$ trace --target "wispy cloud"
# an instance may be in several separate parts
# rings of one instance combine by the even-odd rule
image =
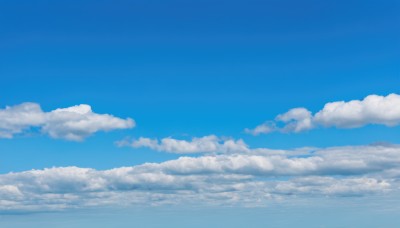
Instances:
[[[392,127],[400,124],[400,95],[395,94],[391,94],[387,96],[370,95],[361,100],[352,100],[347,102],[343,101],[332,102],[325,104],[324,108],[313,115],[310,111],[305,108],[294,108],[283,114],[278,115],[274,121],[268,121],[252,129],[245,129],[246,132],[255,135],[271,133],[275,131],[282,132],[300,132],[319,127],[355,128],[356,128],[371,124],[377,124]]]
[[[33,103],[24,103],[14,106],[8,106],[4,109],[0,109],[0,138],[12,138],[17,134],[23,133],[31,128],[39,128],[43,134],[47,134],[53,138],[57,138],[76,141],[80,141],[89,136],[99,131],[109,131],[119,129],[133,128],[135,125],[135,121],[129,118],[125,119],[118,118],[108,114],[100,114],[94,113],[89,105],[83,104],[66,108],[61,108],[48,112],[44,112],[41,108],[39,104]]]
[[[122,146],[129,146],[135,148],[146,147],[154,150],[180,154],[201,153],[223,153],[244,152],[248,152],[249,150],[248,146],[241,139],[237,140],[229,139],[225,139],[218,137],[214,135],[211,135],[198,138],[194,137],[189,141],[176,139],[169,137],[161,139],[161,140],[142,137],[135,140],[131,140],[127,139],[117,142],[117,145]]]

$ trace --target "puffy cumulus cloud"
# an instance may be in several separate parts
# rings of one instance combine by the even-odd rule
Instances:
[[[400,124],[400,95],[395,94],[391,94],[385,97],[384,96],[372,95],[368,96],[362,100],[354,100],[347,102],[342,101],[327,103],[322,110],[317,113],[314,118],[314,121],[321,125],[329,127],[330,126],[345,128],[351,128],[360,127],[369,124],[380,124],[388,126],[394,126]]]
[[[332,102],[325,104],[324,108],[313,115],[311,112],[304,108],[294,108],[283,114],[278,115],[275,119],[275,121],[269,121],[260,125],[253,129],[245,129],[246,132],[254,135],[271,133],[275,131],[284,132],[299,132],[309,130],[316,127],[358,128],[370,124],[378,124],[392,127],[400,124],[400,95],[396,94],[391,94],[387,96],[370,95],[361,100],[352,100],[347,102],[343,101]]]
[[[8,106],[4,109],[0,109],[0,138],[12,138],[16,134],[20,133],[29,128],[38,126],[42,125],[45,121],[44,113],[39,105],[34,103],[24,103],[14,106]]]
[[[331,197],[398,194],[400,163],[400,147],[396,146],[368,145],[370,146],[340,147],[310,150],[305,156],[291,156],[289,152],[279,155],[262,152],[258,154],[237,154],[209,155],[197,157],[184,157],[160,163],[150,163],[129,167],[123,167],[106,170],[97,170],[88,168],[68,167],[52,168],[14,173],[0,175],[0,211],[12,210],[33,211],[113,205],[149,205],[172,204],[195,204],[264,206],[274,201],[289,200],[293,197]]]
[[[94,113],[89,105],[83,104],[66,108],[61,108],[48,112],[44,112],[41,108],[39,104],[33,103],[23,103],[19,105],[7,107],[4,109],[0,109],[0,138],[12,138],[14,135],[22,133],[31,128],[39,128],[44,133],[54,138],[59,138],[69,140],[80,141],[98,131],[109,131],[119,129],[125,129],[135,127],[135,121],[129,118],[125,119],[118,118],[108,114],[100,114]]]
[[[121,119],[108,114],[100,114],[94,113],[89,105],[81,105],[54,110],[46,114],[46,121],[41,130],[54,138],[62,138],[64,139],[80,141],[94,133],[100,131],[109,131],[119,129],[127,129],[135,126],[135,122],[131,119]]]
[[[198,138],[194,137],[189,141],[184,140],[180,140],[168,137],[160,140],[141,137],[136,140],[124,140],[117,142],[117,145],[122,146],[130,146],[135,148],[146,147],[155,150],[159,151],[163,151],[171,153],[185,154],[194,153],[225,153],[244,152],[248,152],[249,150],[248,146],[241,139],[237,140],[229,139],[223,139],[214,135],[211,135]]]
[[[277,116],[275,120],[285,123],[285,127],[282,130],[285,132],[298,132],[310,129],[313,127],[312,124],[312,116],[311,112],[304,108],[296,108],[292,109],[286,113]]]

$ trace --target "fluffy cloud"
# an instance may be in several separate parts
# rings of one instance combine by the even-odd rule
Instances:
[[[41,130],[54,138],[60,138],[79,141],[98,131],[109,131],[119,129],[126,129],[134,127],[135,123],[132,119],[121,119],[108,114],[99,114],[92,112],[90,105],[80,105],[67,108],[57,109],[46,114],[46,121]]]
[[[44,123],[45,119],[43,112],[38,104],[32,103],[22,103],[22,104],[10,107],[8,106],[4,109],[0,109],[0,138],[12,138],[14,134],[18,134],[31,127],[41,126]]]
[[[317,113],[314,118],[314,121],[321,125],[328,127],[333,126],[343,128],[351,128],[360,127],[369,124],[380,124],[388,126],[394,126],[400,124],[400,95],[395,94],[391,94],[385,97],[376,95],[368,96],[362,100],[354,100],[347,102],[342,101],[327,103],[322,110]]]
[[[98,131],[109,131],[119,129],[125,129],[135,127],[135,122],[131,119],[121,119],[108,114],[98,114],[93,112],[90,106],[85,104],[64,108],[57,109],[49,112],[44,112],[41,108],[39,104],[33,103],[22,103],[22,104],[4,108],[6,109],[0,109],[0,138],[12,138],[15,134],[19,134],[31,128],[39,128],[44,133],[54,138],[59,138],[69,140],[80,141]]]
[[[197,157],[182,157],[176,160],[168,161],[160,164],[151,164],[140,166],[140,169],[158,169],[165,173],[178,174],[208,174],[212,173],[219,174],[224,174],[233,173],[243,175],[248,175],[269,177],[284,176],[294,176],[315,175],[319,176],[334,175],[361,175],[388,170],[400,164],[400,148],[396,146],[359,146],[355,147],[342,147],[322,149],[313,149],[300,156],[291,156],[292,152],[288,152],[280,155],[276,153],[269,154],[260,149],[256,149],[252,150],[252,154],[234,154],[212,155]]]
[[[270,121],[260,125],[253,129],[246,129],[245,132],[257,135],[263,133],[269,133],[274,131],[287,132],[299,132],[308,130],[317,127],[358,128],[370,124],[378,124],[392,127],[400,124],[400,95],[395,94],[391,94],[387,96],[369,95],[362,100],[342,101],[332,102],[325,104],[324,108],[313,115],[306,108],[298,108],[292,109],[285,113],[277,116],[274,121]],[[280,123],[283,127],[277,127]]]
[[[120,146],[130,146],[135,148],[144,147],[159,151],[165,151],[165,152],[182,154],[187,153],[223,153],[244,152],[248,152],[249,150],[247,145],[241,140],[226,139],[222,139],[214,135],[210,135],[199,138],[193,137],[191,141],[181,140],[170,138],[164,138],[160,140],[141,137],[139,139],[131,141],[125,140],[116,143]]]
[[[197,157],[185,157],[160,163],[150,163],[129,167],[123,167],[106,170],[97,170],[88,168],[68,167],[52,168],[41,170],[34,170],[0,175],[0,211],[12,210],[33,211],[113,205],[148,205],[192,203],[197,204],[236,204],[252,206],[263,206],[274,200],[284,200],[293,197],[331,197],[398,194],[400,173],[400,147],[396,146],[368,145],[370,146],[340,147],[311,150],[301,156],[292,156],[288,154],[296,154],[289,151],[281,155],[277,153],[267,154],[262,149],[260,154],[237,154],[209,155]]]

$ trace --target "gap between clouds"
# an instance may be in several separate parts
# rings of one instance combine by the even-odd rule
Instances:
[[[41,132],[48,135],[53,138],[57,138],[75,141],[81,141],[85,138],[99,131],[109,131],[119,129],[124,129],[133,128],[135,125],[135,121],[129,118],[123,119],[107,114],[100,114],[94,113],[89,105],[83,104],[66,108],[61,108],[48,112],[44,112],[38,103],[23,103],[15,106],[8,106],[4,109],[0,109],[0,138],[13,138],[15,135],[23,133],[33,128],[39,128]]]
[[[395,94],[391,94],[387,96],[370,95],[361,100],[343,101],[333,102],[325,104],[324,108],[313,115],[310,111],[305,108],[295,108],[277,116],[274,121],[268,121],[260,125],[253,129],[245,129],[245,132],[255,135],[276,132],[301,132],[320,127],[354,128],[364,126],[370,124],[379,124],[387,126],[395,126],[400,124],[400,95]],[[133,128],[135,124],[134,120],[129,118],[123,119],[107,114],[100,114],[94,113],[89,105],[83,104],[66,108],[62,108],[47,112],[42,111],[40,105],[35,103],[21,103],[23,104],[12,106],[8,106],[4,109],[0,109],[0,138],[13,138],[15,135],[23,133],[33,128],[39,128],[41,132],[48,135],[53,138],[58,138],[75,141],[81,141],[85,138],[99,131],[109,131],[119,129],[124,129]],[[182,147],[184,142],[175,140],[163,139],[160,143],[156,141],[140,137],[139,141],[131,145],[135,147],[142,146],[147,146],[153,149],[168,151],[177,151],[176,146]],[[197,144],[191,148],[186,148],[185,151],[191,151],[195,153],[199,150],[207,151],[214,149],[215,143],[209,144],[203,144],[203,139],[197,139],[191,144]],[[235,147],[242,142],[226,141],[224,145],[219,148],[221,150],[228,150],[231,146]]]
[[[272,121],[268,121],[252,129],[245,129],[245,132],[255,135],[266,134],[273,132],[281,132],[286,133],[293,132],[297,133],[313,129],[318,127],[355,128],[361,127],[370,124],[375,124],[384,125],[390,127],[396,126],[400,124],[400,95],[392,93],[386,96],[370,95],[361,100],[341,101],[332,102],[325,104],[324,108],[313,115],[310,111],[302,107],[292,109],[285,113],[279,115]]]

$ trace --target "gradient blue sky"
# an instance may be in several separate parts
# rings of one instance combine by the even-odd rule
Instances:
[[[399,127],[371,126],[348,130],[332,128],[314,130],[298,134],[274,133],[256,136],[245,134],[244,129],[253,127],[295,107],[304,107],[314,112],[321,110],[326,102],[361,99],[371,94],[386,95],[400,92],[400,1],[295,1],[291,0],[247,1],[174,1],[42,1],[0,1],[0,108],[29,101],[39,103],[44,111],[81,104],[90,104],[96,113],[108,113],[123,118],[132,117],[137,123],[136,128],[95,134],[82,142],[50,139],[39,134],[19,135],[11,139],[0,139],[0,173],[16,172],[33,169],[67,166],[87,167],[101,170],[150,162],[160,162],[178,158],[177,154],[169,154],[142,148],[116,147],[115,142],[126,137],[175,138],[201,137],[212,134],[244,139],[251,146],[278,149],[290,149],[302,147],[325,147],[368,144],[378,142],[400,143]],[[253,224],[246,227],[265,227],[267,223],[263,219],[263,209],[255,209]],[[239,208],[210,219],[210,223],[218,224],[245,209]],[[0,219],[1,227],[16,227],[17,215]],[[70,220],[68,216],[49,214],[29,215],[57,221]],[[305,215],[306,220],[315,218],[312,214],[316,209],[309,205],[310,214]],[[300,209],[290,208],[288,214],[276,216],[286,218]],[[135,224],[129,216],[121,215],[126,224]],[[94,220],[90,224],[98,228],[102,220]],[[342,223],[337,226],[323,225],[314,227],[348,227]],[[335,215],[328,213],[326,219],[334,221]],[[138,227],[146,227],[146,221],[139,221]],[[178,212],[170,217],[179,220]],[[206,209],[197,213],[206,216]],[[81,227],[90,227],[86,220]],[[374,213],[369,211],[359,217]],[[148,210],[144,216],[152,216]],[[172,227],[180,223],[170,222]],[[119,217],[109,214],[110,219]]]

